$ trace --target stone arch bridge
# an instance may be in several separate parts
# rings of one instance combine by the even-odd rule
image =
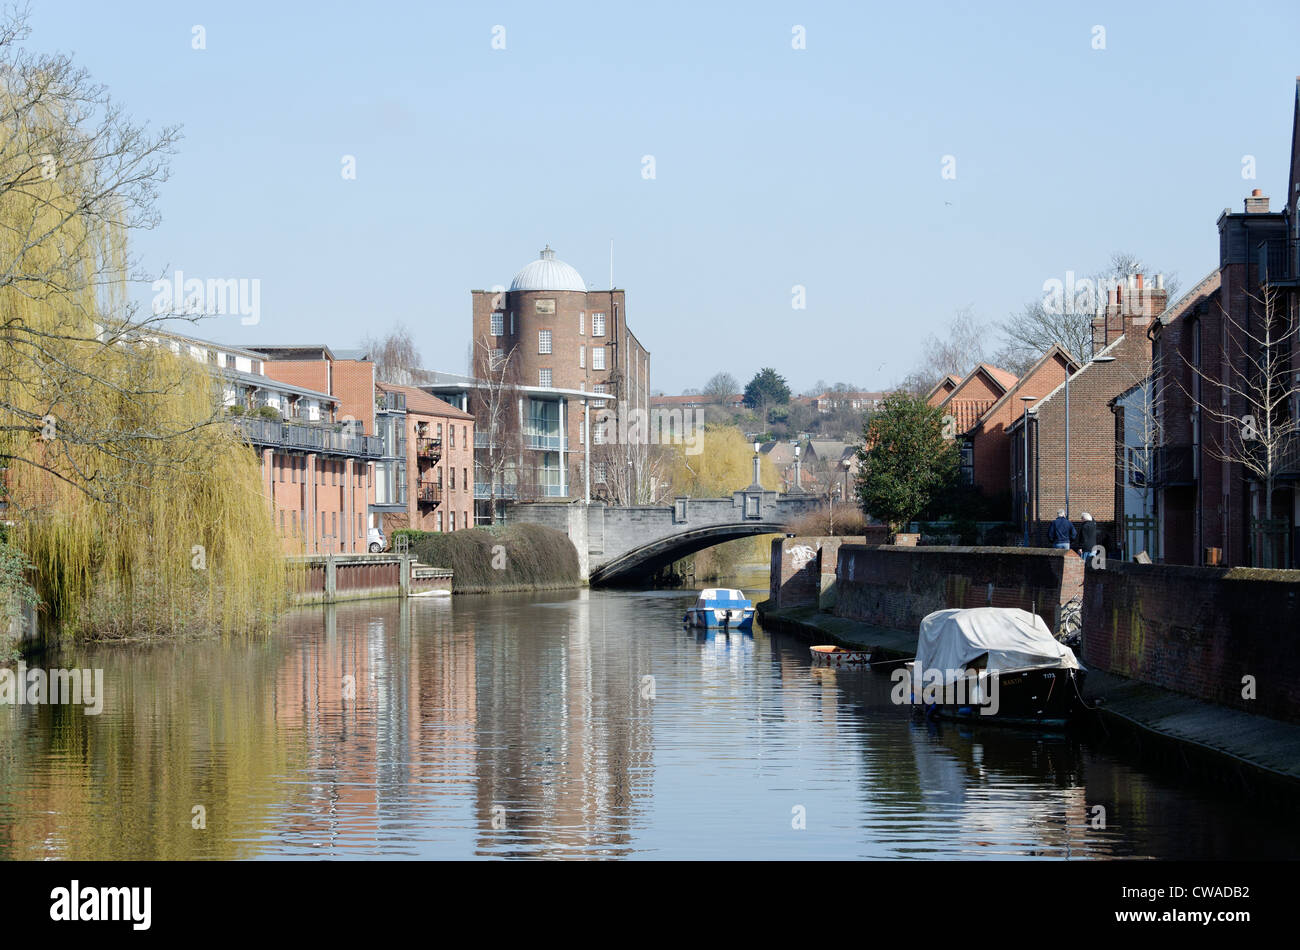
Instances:
[[[770,533],[783,533],[791,520],[823,506],[820,497],[806,494],[780,494],[774,491],[747,490],[734,492],[730,498],[676,498],[673,506],[612,507],[601,503],[518,503],[507,507],[507,523],[535,523],[566,532],[577,550],[583,578],[594,585],[632,583],[646,579],[656,571],[692,553],[730,540]]]

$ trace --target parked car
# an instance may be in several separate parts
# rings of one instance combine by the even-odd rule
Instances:
[[[368,538],[367,545],[369,553],[379,553],[383,551],[387,548],[387,540],[380,527],[371,527],[368,532]]]

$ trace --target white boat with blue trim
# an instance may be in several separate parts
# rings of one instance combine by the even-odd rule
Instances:
[[[688,627],[747,630],[751,628],[754,614],[753,604],[738,589],[710,588],[701,592],[695,605],[687,610],[683,621]]]

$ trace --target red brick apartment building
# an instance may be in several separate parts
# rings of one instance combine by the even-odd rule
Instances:
[[[1012,492],[1023,499],[1025,445],[1023,441],[1026,418],[1029,427],[1028,500],[1031,545],[1045,544],[1047,526],[1062,508],[1077,522],[1085,510],[1093,516],[1107,538],[1115,538],[1117,458],[1115,419],[1108,403],[1151,375],[1151,345],[1146,332],[1165,307],[1167,295],[1162,280],[1150,287],[1140,275],[1109,292],[1105,309],[1093,322],[1095,355],[1038,401],[1030,404],[1027,413],[1017,407],[1018,418],[1009,424],[1010,453],[1007,459],[1013,478],[1020,483]]]
[[[581,394],[590,393],[612,396],[605,406],[621,415],[634,411],[649,413],[649,354],[629,328],[625,290],[589,291],[581,275],[546,246],[537,258],[516,273],[508,291],[472,290],[472,342],[477,363],[487,352],[497,360],[513,354],[519,386],[531,388],[521,409],[526,457],[520,464],[527,473],[519,481],[533,483],[542,497],[571,497],[584,486],[585,440]],[[601,464],[592,464],[592,485],[602,482]]]
[[[1300,313],[1300,83],[1297,78],[1288,182],[1281,209],[1270,211],[1270,199],[1256,188],[1237,213],[1226,208],[1218,219],[1220,264],[1152,327],[1153,352],[1157,368],[1157,403],[1162,423],[1156,470],[1158,526],[1166,562],[1198,565],[1212,561],[1233,566],[1295,567],[1300,561],[1300,448],[1293,436],[1277,448],[1271,524],[1265,522],[1264,483],[1237,460],[1245,446],[1237,420],[1255,414],[1245,397],[1259,391],[1245,373],[1265,355],[1260,340],[1266,317],[1264,288],[1277,292],[1272,314],[1274,339],[1296,326]],[[1300,415],[1300,349],[1293,334],[1274,349],[1291,389],[1273,416],[1275,424],[1287,426]]]
[[[416,387],[378,383],[376,403],[377,427],[387,449],[390,445],[394,452],[376,465],[379,488],[372,508],[381,516],[386,535],[399,528],[438,532],[460,530],[474,526],[474,420],[471,415]]]
[[[925,396],[926,405],[933,407],[937,407],[952,393],[963,379],[955,374],[948,374]]]

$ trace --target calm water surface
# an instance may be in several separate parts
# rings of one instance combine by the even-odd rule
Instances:
[[[270,640],[249,644],[82,648],[59,656],[60,666],[103,667],[106,699],[101,716],[85,717],[79,707],[0,707],[0,857],[26,859],[369,857],[915,858],[1294,857],[1300,852],[1300,821],[1080,743],[1000,730],[926,726],[890,703],[887,675],[811,669],[804,643],[771,633],[699,635],[679,624],[690,593],[576,591],[357,604],[295,611]],[[1106,808],[1106,829],[1089,826],[1096,805]]]

